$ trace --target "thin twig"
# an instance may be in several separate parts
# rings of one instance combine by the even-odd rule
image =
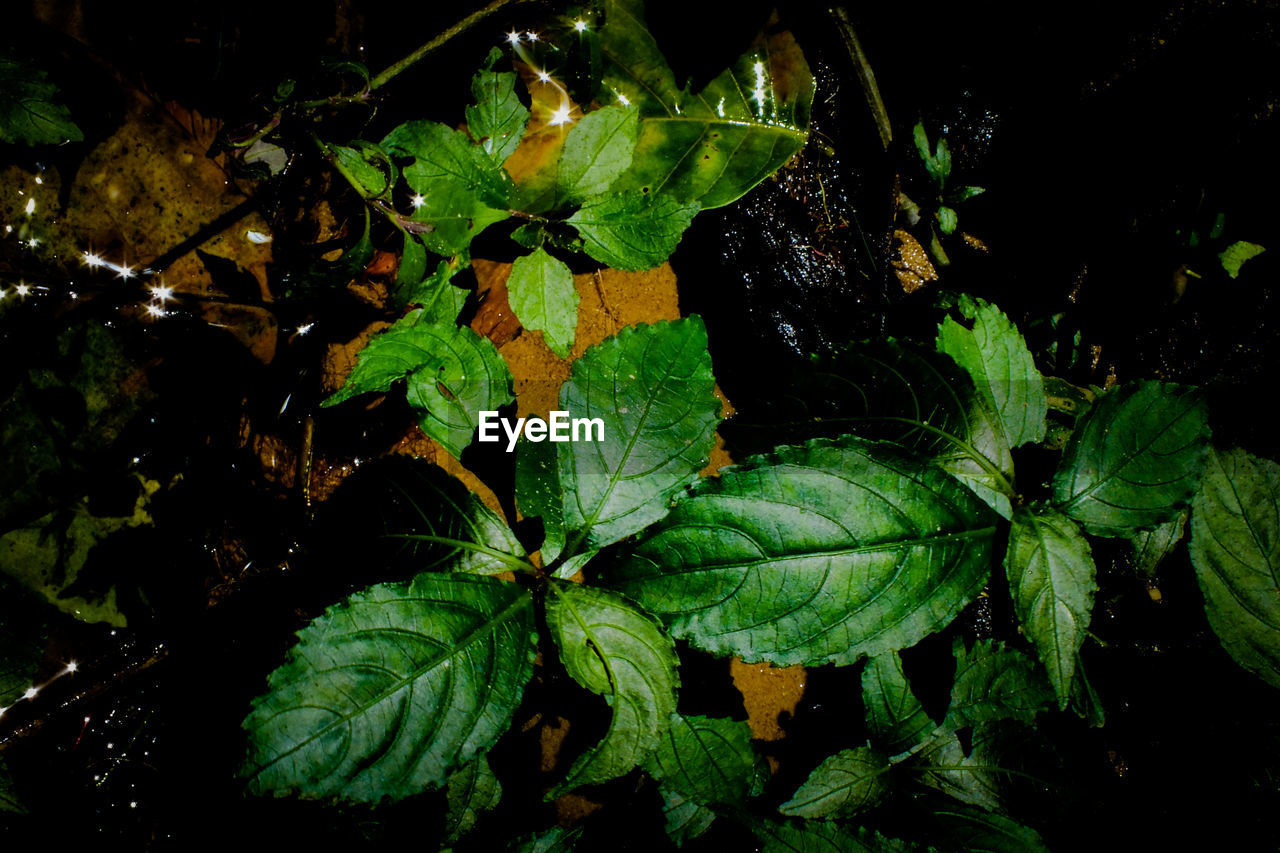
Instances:
[[[369,86],[370,92],[378,89],[446,43],[507,6],[527,0],[493,0],[489,5],[467,16],[406,56],[373,77]]]
[[[834,6],[828,11],[836,20],[841,35],[854,66],[876,126],[883,148],[887,151],[892,142],[892,127],[875,78],[874,72],[857,36],[847,11],[843,6]]]

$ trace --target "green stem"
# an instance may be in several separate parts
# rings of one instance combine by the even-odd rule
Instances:
[[[371,79],[369,87],[370,91],[375,91],[434,51],[438,49],[446,43],[507,6],[524,0],[493,0],[488,5],[459,21],[397,62],[383,70]]]
[[[537,574],[536,568],[528,561],[502,551],[472,542],[427,534],[388,534],[383,538],[394,539],[401,539],[439,544],[492,557],[506,565],[514,571]]]

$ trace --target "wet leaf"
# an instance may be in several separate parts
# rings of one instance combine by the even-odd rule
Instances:
[[[407,394],[410,405],[417,411],[422,430],[457,458],[470,443],[478,426],[478,413],[483,410],[496,410],[512,401],[510,373],[492,342],[479,336],[468,327],[458,327],[451,324],[414,325],[412,315],[375,338],[360,352],[357,363],[342,389],[322,402],[322,406],[332,406],[363,393],[388,390],[396,381],[407,378]]]
[[[419,238],[428,249],[440,255],[449,256],[467,251],[472,240],[488,226],[507,219],[510,213],[503,207],[494,207],[484,202],[474,190],[457,181],[442,179],[417,184],[413,187],[422,197],[422,203],[414,208],[409,220],[419,226]],[[421,230],[424,225],[428,230]]]
[[[972,325],[963,325],[949,316],[940,324],[937,339],[937,349],[950,356],[969,373],[979,394],[991,410],[997,414],[1009,447],[1013,448],[1029,442],[1038,442],[1044,438],[1046,429],[1047,401],[1041,376],[1020,332],[996,306],[979,299],[962,294],[958,310]]]
[[[638,130],[638,111],[634,108],[608,105],[582,117],[569,131],[560,158],[557,180],[559,198],[575,202],[605,193],[619,176],[623,174],[631,164]]]
[[[1223,451],[1213,450],[1192,507],[1190,553],[1204,599],[1207,619],[1223,646],[1236,662],[1272,685],[1280,687],[1280,509],[1280,465],[1238,449]]]
[[[1096,589],[1096,569],[1088,541],[1076,523],[1051,507],[1035,505],[1015,511],[1005,562],[1014,608],[1024,633],[1036,648],[1056,693],[1059,707],[1065,709],[1070,697],[1078,654],[1089,625]]]
[[[45,71],[29,66],[6,54],[0,53],[0,142],[32,145],[59,144],[70,141],[83,141],[83,134],[73,121],[67,107],[59,101],[59,89],[48,81]]]
[[[751,744],[751,732],[747,723],[723,718],[684,715],[672,714],[669,729],[656,750],[646,761],[645,769],[668,790],[677,792],[703,805],[720,804],[733,805],[760,793],[765,780],[765,771]]]
[[[890,445],[846,437],[784,448],[722,471],[720,477],[702,480],[650,531],[610,579],[615,586],[667,621],[673,634],[711,652],[778,664],[843,664],[909,646],[947,624],[987,581],[993,548],[994,516],[966,487],[937,468]]]
[[[641,530],[667,513],[671,496],[694,479],[710,454],[721,405],[715,394],[705,328],[697,316],[680,320],[627,328],[590,349],[573,364],[571,375],[560,390],[560,409],[571,412],[574,418],[600,418],[604,424],[604,442],[568,442],[557,444],[559,481],[564,491],[564,516],[566,528],[574,533],[571,555],[580,547],[600,548]]]
[[[1053,703],[1053,692],[1030,658],[995,641],[979,640],[967,651],[958,639],[954,646],[956,669],[949,708],[943,725],[952,729],[1009,719],[1031,723],[1039,711],[1049,709]]]
[[[556,581],[547,600],[547,622],[567,672],[582,686],[608,699],[613,715],[604,739],[576,760],[565,778],[547,797],[552,798],[579,787],[615,779],[641,764],[662,742],[676,707],[677,661],[674,643],[657,621],[621,596],[603,589]]]
[[[510,305],[525,328],[534,331],[542,331],[544,339],[550,348],[562,358],[567,357],[572,346],[577,325],[579,296],[573,282],[573,276],[567,265],[540,248],[529,255],[515,258],[507,283]]]
[[[890,765],[884,754],[867,747],[843,750],[824,759],[787,802],[779,806],[779,812],[787,816],[826,820],[851,817],[877,804],[888,793],[887,776]]]
[[[1203,467],[1209,436],[1206,407],[1197,389],[1171,383],[1144,381],[1118,386],[1100,398],[1082,419],[1071,438],[1053,482],[1055,507],[1084,526],[1088,532],[1101,536],[1121,536],[1174,519],[1191,498]]]
[[[244,724],[251,749],[243,772],[252,793],[296,794],[358,802],[400,799],[445,783],[452,772],[488,748],[507,727],[532,671],[535,640],[531,595],[516,584],[472,576],[423,574],[409,584],[381,584],[369,588],[332,607],[301,632],[287,662],[269,676],[267,693],[256,700]]]
[[[516,75],[512,72],[497,72],[480,69],[472,79],[471,88],[474,103],[466,108],[465,115],[469,134],[495,163],[502,164],[518,146],[530,114],[520,101],[515,91]]]
[[[639,109],[640,129],[632,167],[613,190],[646,189],[709,209],[730,203],[772,174],[803,147],[807,139],[815,83],[804,57],[791,34],[784,32],[759,37],[751,49],[698,93],[680,85],[645,25],[642,0],[609,0],[604,4],[605,24],[599,35],[604,62],[603,89],[606,102],[633,105]]]
[[[575,227],[583,239],[583,250],[595,260],[617,269],[632,271],[650,269],[666,261],[677,246],[682,236],[699,209],[697,203],[682,203],[665,196],[644,195],[636,190],[612,194],[586,204],[568,218],[567,222]]]
[[[465,133],[435,122],[409,121],[395,128],[382,140],[382,148],[395,155],[412,158],[412,162],[403,168],[403,175],[410,188],[430,199],[432,193],[444,194],[440,188],[447,187],[460,194],[468,192],[485,205],[502,209],[509,201],[512,190],[512,182],[500,165],[479,146],[475,145]],[[449,205],[437,204],[441,208]]]
[[[919,744],[936,726],[912,691],[903,671],[901,659],[895,651],[870,658],[867,662],[861,677],[863,703],[866,710],[868,727],[872,735],[872,743],[882,747],[889,755],[897,755]]]
[[[445,817],[445,842],[455,842],[470,832],[476,825],[482,814],[496,808],[502,797],[502,785],[493,772],[486,757],[482,755],[466,764],[451,776],[446,787],[447,810]]]

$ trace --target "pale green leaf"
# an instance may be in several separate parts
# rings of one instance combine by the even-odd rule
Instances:
[[[657,749],[646,761],[645,769],[666,788],[679,792],[702,804],[735,804],[759,793],[763,786],[762,766],[752,747],[750,729],[746,723],[723,718],[677,715],[672,714],[670,727]]]
[[[595,260],[617,269],[635,271],[650,269],[666,261],[678,245],[682,235],[699,210],[697,203],[681,203],[669,197],[649,195],[634,190],[609,195],[586,204],[566,220],[577,229],[583,240],[583,250]]]
[[[1189,510],[1185,509],[1175,518],[1148,530],[1139,530],[1129,536],[1134,552],[1134,563],[1139,572],[1148,577],[1153,577],[1161,563],[1170,555],[1185,536],[1189,514]]]
[[[619,176],[631,165],[638,129],[638,112],[634,107],[606,106],[585,115],[569,130],[559,162],[557,178],[558,196],[569,201],[578,201],[605,193]]]
[[[1228,273],[1229,277],[1233,279],[1237,278],[1244,263],[1266,251],[1265,247],[1257,244],[1244,241],[1238,241],[1227,247],[1225,251],[1218,255],[1223,269]]]
[[[1222,451],[1212,451],[1192,508],[1190,554],[1205,602],[1206,617],[1223,646],[1236,662],[1272,685],[1280,688],[1280,465],[1238,449]]]
[[[547,599],[547,623],[567,672],[582,686],[606,698],[612,710],[610,726],[602,741],[581,755],[547,798],[555,797],[584,785],[600,783],[623,775],[643,762],[662,742],[676,707],[677,661],[673,642],[657,621],[621,596],[603,589],[554,581]]]
[[[536,646],[531,595],[519,586],[489,578],[452,574],[422,574],[410,584],[380,584],[350,596],[303,629],[286,663],[269,676],[267,693],[256,700],[245,724],[251,750],[244,771],[252,793],[297,794],[359,802],[399,799],[445,783],[452,772],[484,751],[505,731],[531,673]]]
[[[1202,469],[1209,436],[1206,406],[1196,389],[1171,383],[1144,381],[1119,386],[1102,396],[1076,426],[1053,482],[1053,498],[1059,510],[1084,525],[1088,532],[1102,536],[1121,536],[1174,519],[1192,496]]]
[[[705,329],[700,318],[693,316],[682,320],[630,327],[588,350],[573,364],[570,376],[560,390],[560,409],[571,412],[575,418],[602,418],[604,442],[567,442],[557,444],[559,481],[564,491],[565,527],[576,534],[569,553],[576,553],[581,545],[597,549],[641,530],[666,514],[672,495],[691,482],[707,461],[722,404],[715,395]]]
[[[539,248],[532,253],[515,259],[507,283],[511,308],[526,329],[542,331],[545,342],[562,359],[568,356],[573,343],[577,325],[579,296],[575,287],[572,274],[566,264]]]
[[[418,414],[422,430],[457,458],[471,441],[478,426],[478,412],[496,409],[512,401],[510,372],[492,342],[478,335],[468,327],[458,327],[450,323],[415,326],[411,315],[376,337],[359,353],[356,366],[341,389],[323,402],[321,406],[332,406],[363,393],[388,390],[396,381],[407,377],[407,399]]]
[[[25,64],[0,52],[0,142],[32,145],[53,144],[83,140],[83,134],[72,120],[69,110],[60,101],[58,88],[48,81],[45,72]]]
[[[868,660],[861,676],[862,696],[873,744],[880,746],[891,755],[897,755],[919,744],[936,726],[913,692],[904,674],[900,657],[895,651],[873,657]]]
[[[990,640],[979,640],[967,652],[958,638],[954,645],[956,668],[949,708],[943,725],[952,729],[1008,719],[1031,723],[1038,712],[1049,709],[1053,703],[1053,693],[1043,675],[1026,655]]]
[[[1054,688],[1060,708],[1065,708],[1070,698],[1078,654],[1088,628],[1096,589],[1096,569],[1088,541],[1076,523],[1051,507],[1035,505],[1015,511],[1005,560],[1005,567],[1015,611],[1024,633],[1035,647]]]
[[[699,482],[643,540],[610,578],[617,587],[666,620],[674,634],[714,653],[779,664],[844,664],[909,646],[946,625],[979,592],[989,575],[995,528],[993,514],[969,489],[932,465],[893,446],[847,436],[837,440],[818,440],[753,459]]]
[[[664,827],[669,838],[678,846],[705,833],[717,817],[715,812],[680,793],[664,786],[660,788],[663,804]]]
[[[884,754],[866,746],[841,751],[824,759],[787,802],[779,806],[779,812],[787,816],[826,820],[851,817],[877,804],[888,793],[887,774],[891,765]]]
[[[446,788],[445,842],[456,842],[474,828],[482,814],[496,808],[502,797],[502,785],[493,772],[486,757],[482,755],[464,765],[449,778]]]
[[[980,396],[998,416],[1010,448],[1044,439],[1046,429],[1047,400],[1041,375],[1019,331],[997,307],[982,300],[964,295],[960,297],[959,310],[971,326],[961,324],[949,316],[940,324],[937,337],[937,349],[950,356],[969,373]]]
[[[759,37],[751,49],[697,94],[680,86],[644,22],[642,0],[605,0],[605,24],[599,35],[604,59],[603,96],[607,103],[631,104],[639,109],[640,129],[632,167],[612,190],[645,189],[708,208],[729,204],[775,172],[806,144],[815,84],[803,55],[790,32],[775,32]]]
[[[472,79],[471,90],[475,103],[466,107],[465,114],[469,134],[493,161],[501,165],[519,144],[530,114],[515,92],[516,75],[511,72],[497,72],[480,69]]]

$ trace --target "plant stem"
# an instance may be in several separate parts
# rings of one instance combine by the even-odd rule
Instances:
[[[453,38],[463,33],[507,6],[525,0],[493,0],[488,5],[459,21],[397,62],[382,71],[371,79],[369,89],[375,91]]]

